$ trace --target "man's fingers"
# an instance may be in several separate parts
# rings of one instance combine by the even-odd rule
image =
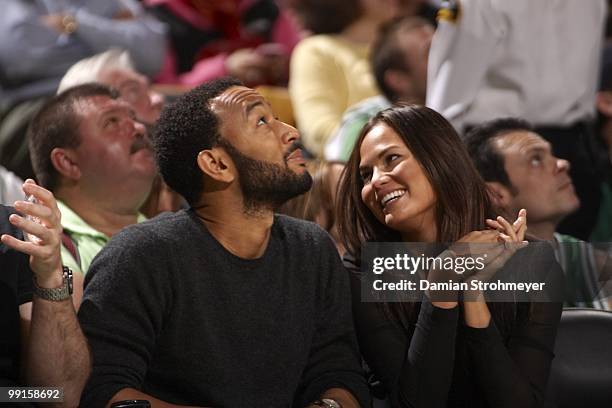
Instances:
[[[53,194],[49,191],[38,185],[32,180],[28,179],[23,185],[22,190],[28,195],[32,195],[42,203],[48,207],[53,211],[57,210],[57,205],[54,198]]]
[[[48,207],[53,211],[59,213],[56,200],[53,194],[48,190],[36,184],[33,179],[28,179],[23,185],[22,189],[26,194],[31,195],[37,198],[40,202]]]
[[[45,245],[39,245],[35,243],[20,240],[8,234],[4,234],[2,237],[2,243],[11,248],[27,255],[31,256],[31,266],[32,264],[32,260],[37,260],[40,262],[47,262],[52,259],[56,251],[51,246]]]
[[[2,234],[1,238],[0,238],[2,243],[7,246],[18,251],[23,252],[22,249],[23,247],[24,249],[27,243],[23,241],[19,240],[12,236],[7,234]]]
[[[54,230],[48,228],[36,222],[20,216],[16,214],[11,214],[9,221],[14,225],[20,229],[25,233],[35,236],[45,243],[54,244]]]
[[[1,238],[2,243],[11,248],[17,251],[24,253],[28,255],[38,256],[42,255],[41,251],[41,247],[37,245],[30,242],[26,242],[18,239],[12,236],[7,234],[3,234]]]
[[[44,205],[38,204],[32,202],[24,201],[16,201],[14,204],[15,209],[16,209],[22,214],[47,220],[53,225],[57,225],[57,221],[54,219],[55,215],[50,208]]]
[[[61,215],[55,199],[52,193],[42,187],[37,185],[32,179],[27,179],[22,188],[26,195],[36,198],[35,202],[29,201],[31,200],[16,201],[14,205],[17,210],[22,213],[29,216],[38,218],[42,224],[50,228],[58,229],[61,228]]]

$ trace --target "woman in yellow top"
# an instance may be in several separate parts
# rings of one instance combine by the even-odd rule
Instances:
[[[304,39],[294,49],[291,60],[289,89],[297,124],[302,134],[303,143],[311,153],[321,157],[326,142],[340,121],[345,110],[352,105],[366,98],[379,94],[368,61],[369,47],[375,37],[378,26],[402,12],[407,12],[401,4],[407,2],[400,0],[328,0],[324,2],[314,2],[307,0],[294,0],[291,5],[302,25],[314,35]]]

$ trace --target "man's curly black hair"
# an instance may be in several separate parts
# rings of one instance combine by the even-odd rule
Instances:
[[[244,86],[241,82],[233,78],[226,77],[203,84],[181,96],[174,102],[163,109],[152,139],[158,166],[164,181],[174,190],[183,196],[190,205],[194,204],[198,199],[203,189],[203,175],[197,163],[197,157],[200,151],[213,148],[221,138],[219,131],[219,119],[211,109],[210,101],[232,86]]]

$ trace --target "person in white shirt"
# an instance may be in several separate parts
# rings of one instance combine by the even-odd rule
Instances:
[[[501,117],[522,117],[534,124],[538,133],[551,143],[556,156],[571,161],[571,175],[582,204],[580,210],[564,222],[559,229],[586,240],[596,220],[600,197],[600,176],[593,159],[590,145],[595,114],[595,97],[607,7],[606,0],[575,1],[569,0],[477,0],[450,1],[450,6],[439,13],[439,25],[433,40],[428,65],[427,105],[443,114],[460,132],[486,121]]]

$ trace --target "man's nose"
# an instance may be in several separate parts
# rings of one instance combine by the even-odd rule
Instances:
[[[157,109],[161,109],[164,103],[165,99],[163,95],[162,94],[152,90],[149,90],[149,95],[151,106]]]
[[[571,167],[570,163],[568,160],[556,158],[556,164],[558,173],[559,172],[565,171],[569,171]]]
[[[132,131],[130,133],[132,137],[144,136],[148,135],[147,134],[146,126],[143,123],[133,119],[131,119],[130,118]]]
[[[301,139],[299,132],[296,128],[281,121],[277,121],[280,127],[281,134],[282,140],[284,144],[290,144]]]

